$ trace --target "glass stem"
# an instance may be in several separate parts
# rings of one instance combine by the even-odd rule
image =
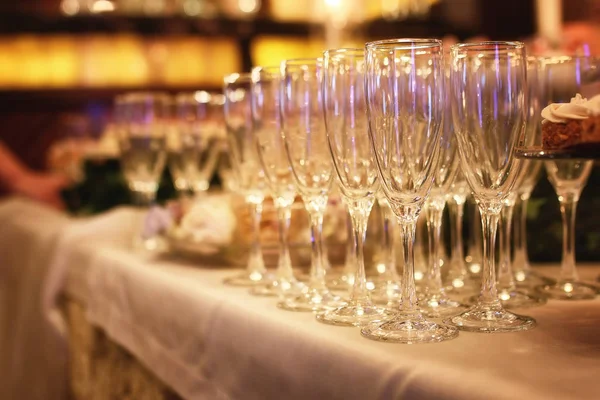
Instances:
[[[520,269],[518,270],[524,273],[528,273],[530,269],[527,246],[527,209],[530,196],[523,193],[517,203],[518,204],[517,213],[517,220],[518,225],[514,231],[515,235],[514,265]]]
[[[448,203],[449,214],[450,218],[451,254],[451,265],[449,273],[450,279],[463,278],[466,276],[467,272],[465,263],[463,243],[463,237],[464,201],[452,199]]]
[[[349,210],[346,214],[346,225],[348,236],[346,243],[346,254],[343,275],[349,283],[355,274],[356,266],[356,241],[351,239],[354,231],[352,216]]]
[[[260,241],[260,226],[262,215],[262,202],[247,202],[252,218],[252,240],[249,259],[247,267],[247,271],[250,273],[264,273],[266,270],[263,259]]]
[[[563,195],[559,195],[560,208],[562,220],[563,232],[563,250],[560,277],[559,282],[570,282],[579,280],[575,264],[575,230],[576,210],[578,202],[577,196],[570,193]]]
[[[366,275],[364,257],[364,243],[366,238],[367,224],[369,215],[373,204],[373,200],[366,200],[362,201],[349,201],[349,211],[352,219],[353,231],[352,237],[354,244],[353,248],[355,252],[356,268],[354,274],[354,280],[350,295],[350,301],[354,303],[370,303],[370,295],[366,285]]]
[[[511,238],[512,220],[514,207],[514,203],[504,205],[501,212],[501,225],[500,240],[500,265],[498,271],[498,287],[502,290],[510,291],[515,289],[516,285],[512,269],[511,256]]]
[[[419,314],[414,275],[414,247],[416,232],[416,219],[412,221],[399,220],[402,234],[402,240],[404,260],[404,272],[402,276],[402,284],[401,288],[402,292],[402,297],[400,307],[401,314],[411,316],[418,316]]]
[[[383,248],[382,249],[384,256],[385,270],[384,279],[389,282],[398,280],[398,274],[396,270],[396,258],[394,245],[392,212],[388,204],[381,204],[384,202],[380,202],[381,215],[382,219],[382,244]]]
[[[495,260],[495,246],[496,236],[499,218],[499,212],[483,209],[480,205],[480,211],[481,215],[483,235],[483,259],[482,286],[479,298],[479,303],[485,306],[494,306],[501,307],[497,294],[496,283]]]
[[[323,237],[322,233],[323,223],[323,212],[314,211],[310,214],[311,236],[311,246],[312,250],[311,257],[310,282],[310,287],[315,289],[326,290],[325,279],[325,271],[323,261]]]
[[[144,208],[148,208],[155,202],[156,196],[156,191],[135,191],[134,194],[134,202],[136,206]]]
[[[442,285],[441,272],[440,246],[441,228],[443,213],[445,202],[436,200],[432,200],[427,208],[427,224],[429,241],[429,267],[427,273],[427,286],[426,290],[429,295],[437,296],[443,293]]]
[[[482,230],[482,225],[478,222],[483,218],[480,213],[479,208],[476,204],[473,208],[471,225],[472,229],[469,246],[468,252],[472,263],[481,264],[482,260],[482,239],[483,235]]]
[[[279,249],[279,255],[277,273],[277,279],[283,279],[290,280],[294,278],[289,247],[288,235],[291,218],[291,206],[288,202],[276,201],[278,217]]]

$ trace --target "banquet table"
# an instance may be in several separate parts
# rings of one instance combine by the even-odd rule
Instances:
[[[294,313],[277,309],[275,298],[250,296],[247,289],[223,286],[222,279],[236,271],[171,257],[142,255],[130,250],[131,237],[139,222],[139,211],[124,207],[92,218],[72,218],[21,199],[0,201],[0,353],[0,399],[45,399],[78,398],[73,381],[77,364],[94,362],[72,356],[73,342],[88,343],[69,327],[73,317],[84,320],[118,350],[104,348],[104,355],[113,350],[126,354],[147,373],[142,380],[155,381],[167,394],[162,398],[209,399],[515,399],[600,399],[600,300],[564,302],[551,301],[545,306],[520,311],[536,318],[539,326],[527,332],[494,334],[461,333],[457,339],[437,344],[405,345],[376,342],[362,338],[358,329],[319,324],[311,313]],[[598,266],[588,265],[581,267],[582,277],[591,279],[600,273]],[[556,275],[557,267],[546,267],[543,272]],[[87,365],[88,372],[101,368]],[[80,374],[74,378],[93,380]],[[86,398],[103,398],[89,394]]]

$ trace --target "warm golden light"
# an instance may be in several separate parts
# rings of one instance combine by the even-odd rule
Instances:
[[[0,85],[5,88],[32,88],[115,87],[134,87],[151,85],[160,86],[182,86],[201,85],[221,86],[223,74],[241,70],[241,62],[236,44],[232,39],[226,38],[172,37],[152,39],[131,35],[120,34],[118,35],[87,35],[83,36],[51,35],[36,36],[32,35],[7,36],[0,38]]]

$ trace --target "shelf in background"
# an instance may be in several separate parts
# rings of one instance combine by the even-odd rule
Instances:
[[[253,35],[269,35],[273,34],[282,35],[305,36],[323,31],[321,25],[310,23],[288,22],[278,22],[262,18],[251,20],[236,20],[224,18],[207,19],[178,16],[162,17],[134,17],[118,15],[85,15],[69,17],[57,15],[53,16],[24,13],[0,13],[0,35],[31,34],[101,34],[132,33],[140,35],[187,35],[192,34],[205,36],[224,35],[235,37],[245,37]]]
[[[222,88],[216,85],[154,86],[148,86],[113,87],[91,88],[87,87],[75,88],[17,88],[0,90],[0,114],[5,114],[17,111],[72,111],[83,110],[91,104],[111,105],[115,96],[130,91],[159,91],[174,94],[180,92],[189,92],[199,90],[205,90],[211,92],[221,92]]]
[[[50,15],[40,15],[29,13],[0,13],[0,35],[33,34],[106,34],[129,33],[143,36],[172,35],[226,36],[240,38],[245,38],[263,35],[292,36],[301,37],[316,36],[323,37],[324,29],[322,24],[311,22],[280,22],[263,17],[245,20],[221,17],[208,19],[179,16],[167,16],[155,17],[112,15],[78,15],[74,16]],[[455,31],[437,13],[433,13],[426,19],[412,18],[396,21],[388,21],[381,19],[367,21],[352,28],[368,38],[390,37],[435,36],[442,36],[450,31]],[[474,32],[465,32],[466,35]]]

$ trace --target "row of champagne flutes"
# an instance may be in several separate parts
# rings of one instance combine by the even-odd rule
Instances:
[[[228,283],[245,283],[281,288],[279,307],[290,310],[318,311],[317,319],[325,323],[361,326],[362,335],[372,339],[405,343],[434,342],[454,338],[462,330],[485,332],[524,330],[534,326],[534,319],[505,311],[497,294],[494,250],[497,227],[501,212],[522,170],[522,161],[514,157],[514,148],[524,133],[527,101],[526,82],[527,59],[523,44],[516,42],[499,42],[455,45],[452,49],[450,65],[446,66],[441,42],[436,40],[399,39],[366,43],[365,49],[338,49],[326,51],[321,59],[285,60],[278,68],[258,67],[250,74],[234,74],[225,78],[225,117],[234,169],[238,172],[238,186],[258,217],[265,192],[270,190],[283,221],[296,193],[301,196],[311,220],[313,254],[309,282],[304,285],[298,282],[288,261],[279,264],[274,278],[270,278],[259,259],[258,249],[252,252],[248,271],[244,275],[229,279]],[[452,185],[458,185],[459,164],[482,214],[484,255],[481,292],[474,306],[468,308],[448,297],[441,283],[439,238],[442,212]],[[401,233],[403,270],[396,310],[375,305],[366,286],[363,250],[367,219],[375,201],[381,201],[392,210]],[[345,302],[328,290],[323,260],[321,232],[324,212],[334,181],[341,193],[352,220],[356,267],[353,285]],[[414,244],[417,219],[425,205],[431,236],[430,260],[425,287],[419,301],[414,279]],[[448,317],[442,325],[426,317]]]
[[[542,103],[564,99],[545,93],[546,97],[525,93],[523,68],[527,64],[532,89],[532,73],[553,76],[552,65],[571,66],[567,75],[579,78],[593,63],[571,58],[526,60],[521,43],[488,43],[456,46],[453,50],[451,67],[444,66],[439,42],[401,40],[370,43],[365,51],[348,49],[331,50],[318,60],[290,60],[275,68],[259,67],[250,74],[236,74],[226,77],[224,103],[231,159],[235,167],[237,188],[252,208],[257,233],[264,194],[273,195],[281,222],[281,255],[275,277],[266,274],[256,234],[247,274],[227,280],[233,284],[252,284],[254,294],[281,294],[280,306],[285,309],[319,311],[318,318],[323,322],[345,325],[365,325],[362,332],[368,337],[401,342],[439,341],[457,334],[452,327],[426,321],[418,310],[433,318],[460,313],[466,306],[450,299],[440,282],[439,231],[443,207],[448,198],[452,214],[461,215],[466,195],[472,191],[483,212],[487,249],[484,264],[482,293],[475,308],[446,322],[465,330],[500,331],[525,329],[534,325],[532,320],[503,311],[502,304],[512,307],[544,303],[540,297],[516,290],[515,283],[547,281],[530,273],[522,244],[514,256],[525,268],[512,275],[506,243],[510,243],[510,224],[503,224],[499,290],[495,290],[492,229],[500,208],[507,223],[516,197],[526,204],[541,165],[513,159],[513,148],[524,128],[525,120],[529,120],[527,137],[538,137],[540,104],[530,101],[529,114],[523,106],[528,95]],[[179,99],[176,114],[170,112],[173,101],[161,94],[131,94],[117,100],[117,120],[125,133],[121,142],[123,170],[131,188],[146,204],[154,198],[164,163],[185,146],[167,146],[167,131],[175,126],[179,136],[193,143],[198,153],[190,170],[210,170],[211,148],[207,143],[204,100],[187,95],[191,108]],[[403,247],[403,283],[398,285],[393,258],[386,255],[388,268],[374,291],[367,291],[362,250],[366,217],[375,201],[383,210],[385,224],[399,222]],[[340,191],[350,211],[354,228],[354,254],[343,276],[327,275],[321,235],[323,212],[332,189]],[[311,217],[313,256],[309,284],[299,283],[292,270],[286,238],[291,206],[297,192],[301,195]],[[566,217],[564,270],[557,286],[547,285],[546,293],[557,298],[590,298],[594,290],[578,283],[574,267],[572,223]],[[417,308],[414,280],[413,228],[422,208],[426,211],[432,253]],[[580,192],[592,164],[547,162],[546,166],[554,186]],[[452,290],[458,292],[470,283],[463,262],[451,262]],[[344,302],[327,287],[345,287],[353,283],[349,301]],[[452,259],[462,260],[461,234],[454,234]],[[378,291],[390,301],[387,308],[378,307],[370,297]],[[475,97],[487,100],[478,105],[466,102]],[[443,89],[443,82],[453,76],[453,84]],[[206,185],[191,182],[187,184],[205,190]],[[477,129],[460,131],[474,122]],[[214,102],[218,114],[224,101]],[[492,75],[497,84],[484,84]],[[578,196],[563,197],[574,204]],[[451,119],[449,105],[457,106]],[[560,207],[564,214],[570,216],[568,207]],[[169,163],[177,182],[177,169]],[[479,110],[474,117],[465,110]],[[400,306],[401,314],[389,311]],[[500,126],[497,121],[514,121]],[[546,92],[554,85],[543,85]],[[477,148],[483,142],[488,148]]]

